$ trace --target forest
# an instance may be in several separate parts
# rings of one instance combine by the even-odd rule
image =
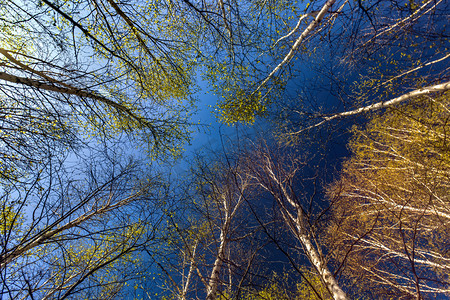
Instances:
[[[123,299],[206,300],[383,299],[449,299],[450,291],[450,2],[443,0],[0,0],[0,299]]]

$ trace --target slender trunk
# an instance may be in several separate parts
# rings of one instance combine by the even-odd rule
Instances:
[[[227,244],[226,234],[225,229],[221,231],[220,239],[220,243],[217,255],[213,267],[207,289],[207,300],[212,300],[216,299],[217,290],[219,282],[219,275],[222,265],[225,252],[225,248]]]
[[[287,207],[280,201],[282,199],[277,199],[283,218],[288,226],[293,232],[301,244],[310,262],[318,272],[321,279],[329,292],[335,300],[344,300],[348,299],[344,291],[340,287],[334,276],[330,271],[321,254],[309,237],[307,226],[305,224],[305,216],[300,207],[297,207],[297,215],[296,217],[288,211]],[[285,195],[286,190],[282,189],[284,195],[289,203],[292,200],[287,193]]]
[[[335,300],[343,300],[347,299],[345,292],[341,289],[333,274],[329,270],[327,266],[324,262],[317,250],[309,238],[306,234],[299,233],[297,236],[305,251],[311,263],[319,273],[320,277]],[[297,225],[297,229],[300,233],[302,230],[301,225]]]
[[[184,284],[182,293],[180,297],[180,300],[186,300],[186,296],[190,282],[190,279],[194,271],[195,259],[196,251],[198,244],[198,242],[197,241],[193,248],[191,258],[190,267],[187,275],[185,284]]]
[[[295,201],[286,187],[284,181],[280,180],[276,173],[273,171],[275,168],[270,158],[266,156],[266,164],[265,169],[270,178],[280,190],[277,191],[273,190],[273,185],[261,183],[262,186],[274,196],[281,212],[285,222],[296,236],[303,247],[306,255],[311,263],[317,271],[326,287],[335,300],[344,300],[348,299],[344,291],[341,289],[334,276],[330,271],[322,256],[311,240],[310,237],[311,233],[307,225],[305,213],[299,203]]]
[[[252,94],[255,94],[271,79],[282,67],[290,62],[294,56],[294,55],[307,36],[312,33],[312,32],[320,23],[324,17],[336,0],[328,0],[317,14],[315,18],[305,30],[301,34],[297,39],[289,52],[285,57],[281,63],[275,67],[272,71],[261,83],[255,90]]]

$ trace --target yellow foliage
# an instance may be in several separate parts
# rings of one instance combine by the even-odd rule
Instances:
[[[0,203],[0,235],[10,235],[14,236],[18,234],[20,230],[21,225],[23,224],[23,214],[16,212],[13,206],[5,204],[6,203]]]
[[[418,284],[425,290],[428,285],[437,286],[448,281],[448,275],[444,270],[448,269],[448,241],[450,237],[446,225],[450,218],[449,209],[450,148],[448,142],[450,107],[450,92],[439,96],[416,99],[407,104],[392,108],[381,115],[374,115],[371,121],[363,128],[353,127],[353,137],[349,144],[352,156],[344,165],[340,180],[336,181],[329,190],[329,195],[333,200],[335,220],[329,230],[329,239],[337,258],[345,257],[346,275],[354,279],[358,286],[384,298],[396,298],[406,291],[410,295],[416,293],[415,273],[425,274]],[[443,293],[437,289],[432,295]],[[403,277],[397,276],[400,271]]]

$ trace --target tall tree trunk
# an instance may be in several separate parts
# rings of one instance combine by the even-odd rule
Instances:
[[[219,282],[219,274],[222,266],[225,253],[225,247],[227,246],[226,231],[227,226],[228,222],[226,222],[224,227],[221,231],[220,238],[220,243],[216,258],[213,267],[209,281],[207,289],[207,300],[212,300],[216,299],[217,290]]]
[[[341,289],[334,276],[329,270],[319,247],[312,242],[311,237],[313,233],[307,223],[307,217],[303,209],[293,195],[293,190],[290,181],[294,176],[297,168],[290,172],[284,173],[281,167],[274,164],[268,153],[262,153],[259,158],[261,165],[261,173],[256,176],[260,186],[269,192],[275,198],[284,221],[299,241],[301,244],[310,262],[318,272],[323,283],[329,292],[335,300],[343,300],[348,299],[344,291]]]

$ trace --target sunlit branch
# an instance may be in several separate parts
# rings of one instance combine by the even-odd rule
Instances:
[[[294,56],[296,52],[302,44],[303,40],[312,32],[323,19],[324,17],[336,0],[328,0],[322,8],[318,13],[315,18],[305,30],[301,34],[297,39],[288,54],[284,58],[282,62],[275,67],[272,71],[260,84],[253,92],[252,95],[256,94],[282,67],[290,62]]]
[[[350,111],[335,114],[331,116],[327,117],[323,117],[324,120],[320,122],[308,127],[295,132],[289,133],[291,135],[295,135],[307,130],[320,126],[327,122],[340,118],[357,115],[359,114],[384,108],[403,102],[410,99],[414,97],[426,95],[431,93],[440,92],[444,92],[450,89],[450,82],[445,82],[447,83],[439,84],[422,88],[415,90],[393,99],[383,102],[385,101],[380,102],[357,109]]]

